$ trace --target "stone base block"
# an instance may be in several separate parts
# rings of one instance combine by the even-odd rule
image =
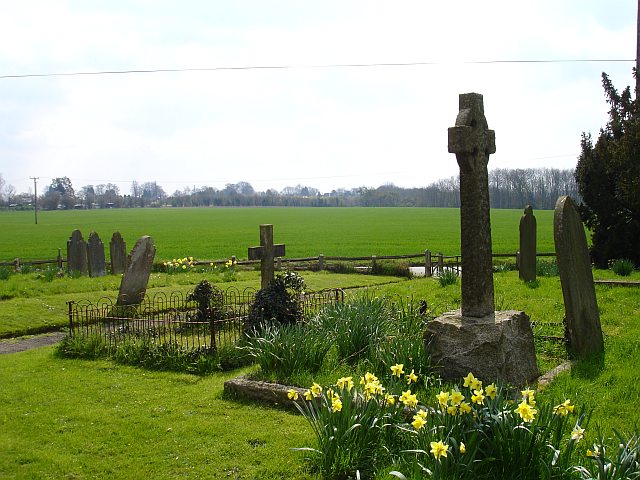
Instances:
[[[533,335],[528,315],[520,311],[500,311],[482,318],[462,317],[461,310],[448,312],[428,323],[424,335],[434,365],[443,379],[458,381],[470,372],[486,384],[495,381],[521,386],[532,384],[539,375],[536,359]]]

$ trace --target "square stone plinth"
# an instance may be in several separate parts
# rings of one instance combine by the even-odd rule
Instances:
[[[486,384],[495,381],[521,386],[532,384],[540,374],[537,367],[533,334],[528,316],[522,311],[499,311],[481,318],[463,317],[460,310],[443,314],[427,324],[424,336],[432,363],[443,379],[458,381],[470,372]]]

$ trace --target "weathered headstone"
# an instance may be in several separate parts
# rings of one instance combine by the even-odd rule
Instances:
[[[514,311],[495,312],[494,297],[488,179],[487,167],[489,155],[495,152],[495,134],[488,127],[484,114],[482,95],[472,93],[460,95],[459,110],[455,126],[448,130],[449,152],[455,153],[460,170],[462,283],[462,302],[460,310],[446,313],[429,322],[424,335],[433,364],[437,367],[442,378],[456,380],[470,372],[484,381],[500,381],[517,385],[525,385],[537,378],[538,373],[532,329],[528,317],[524,312]]]
[[[575,357],[603,353],[604,345],[587,242],[583,224],[574,202],[569,196],[560,196],[556,203],[554,217],[554,237],[557,261],[564,301],[569,353]]]
[[[260,247],[249,247],[248,252],[248,256],[249,260],[261,260],[261,288],[265,288],[274,280],[274,258],[285,256],[285,244],[273,244],[273,225],[269,224],[260,225]]]
[[[96,232],[90,232],[89,239],[87,245],[87,256],[89,276],[92,277],[100,277],[106,275],[106,266],[104,250],[104,245]]]
[[[155,252],[155,247],[150,236],[143,236],[137,241],[128,258],[127,267],[122,278],[117,301],[117,306],[128,305],[136,305],[141,303],[144,298],[153,263]]]
[[[519,278],[524,281],[528,282],[536,280],[536,233],[537,225],[535,216],[533,214],[533,210],[531,206],[527,205],[524,210],[524,214],[521,218],[519,226]]]
[[[127,257],[126,248],[126,243],[119,232],[114,232],[110,241],[110,248],[111,270],[112,274],[120,274],[124,272],[126,268]]]
[[[80,230],[76,229],[72,233],[70,238],[67,242],[67,259],[68,263],[67,266],[69,271],[72,272],[77,271],[84,275],[88,274],[87,245]]]
[[[461,282],[462,296],[462,315],[466,317],[483,317],[494,312],[494,296],[488,176],[487,166],[490,155],[496,151],[494,130],[489,130],[485,116],[482,95],[473,93],[459,95],[459,112],[457,116],[455,126],[448,129],[448,151],[455,154],[460,170],[460,199],[462,278]]]

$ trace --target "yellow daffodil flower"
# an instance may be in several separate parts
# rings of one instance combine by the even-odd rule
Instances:
[[[438,461],[441,457],[447,457],[447,455],[448,445],[444,445],[442,441],[437,441],[439,442],[430,442],[431,450],[431,452]]]
[[[584,436],[585,429],[577,425],[576,425],[571,434],[571,440],[576,440],[574,441],[579,442]]]
[[[482,381],[478,380],[479,379],[474,379],[471,383],[471,384],[470,388],[473,390],[481,390],[483,387]]]
[[[412,423],[413,427],[417,430],[421,429],[426,423],[426,421],[421,417],[417,415],[413,416],[414,420]]]
[[[467,414],[471,412],[472,410],[471,406],[467,403],[463,401],[464,402],[461,402],[459,406],[459,410],[461,414]]]
[[[535,401],[535,391],[531,389],[526,389],[521,391],[522,396],[524,401],[526,401],[529,405],[534,406],[535,406],[536,402]]]
[[[293,389],[290,389],[287,394],[288,398],[291,400],[298,400],[299,396],[297,391]]]
[[[555,406],[553,410],[553,413],[557,415],[564,416],[565,416],[570,413],[573,413],[575,406],[571,405],[570,404],[570,400],[565,400],[565,402]]]
[[[335,397],[332,400],[332,406],[331,408],[333,413],[338,412],[340,412],[342,409],[342,403],[340,399],[341,398]]]
[[[387,394],[385,398],[386,404],[389,406],[393,406],[395,403],[395,396],[393,395]]]
[[[472,402],[476,403],[477,404],[484,404],[484,399],[485,397],[482,389],[476,389],[475,391],[474,389],[474,394],[471,398]]]
[[[472,383],[476,380],[473,374],[470,372],[465,378],[464,376],[464,381],[463,386],[469,388],[471,387]]]
[[[312,394],[311,390],[307,390],[304,392],[304,396],[305,400],[310,401],[314,398],[313,393]]]
[[[319,397],[322,391],[322,387],[316,383],[314,383],[310,389],[314,397]]]
[[[537,413],[537,410],[528,404],[526,400],[523,400],[516,409],[515,412],[519,414],[522,419],[527,422],[532,422],[534,418]]]
[[[414,370],[412,369],[411,373],[406,376],[407,380],[408,385],[409,384],[417,382],[418,378],[416,374],[415,376]]]
[[[347,377],[343,377],[339,379],[338,380],[336,384],[338,388],[342,389],[347,388],[348,391],[352,391],[350,390],[354,387],[354,383],[353,380],[351,376]]]
[[[453,405],[447,407],[447,412],[448,414],[453,416],[457,415],[458,411],[458,407],[459,406]]]
[[[417,415],[424,419],[428,418],[427,417],[428,413],[426,410],[422,409],[421,409],[415,414]]]
[[[449,399],[451,403],[451,405],[458,406],[465,398],[463,394],[457,390],[452,390]]]
[[[461,441],[459,448],[459,450],[461,454],[465,454],[466,452],[466,447],[464,443],[462,442]]]
[[[393,375],[399,378],[404,374],[403,367],[405,365],[401,364],[396,364],[390,367]]]
[[[485,392],[488,397],[494,400],[497,394],[497,387],[492,383],[485,388]]]
[[[441,391],[440,393],[436,395],[436,399],[438,400],[439,405],[443,407],[444,408],[446,408],[449,400],[449,393],[447,392]]]

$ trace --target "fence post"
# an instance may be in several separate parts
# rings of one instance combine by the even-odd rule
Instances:
[[[282,262],[281,257],[277,257],[276,264],[276,269],[277,271],[281,271],[282,267]]]
[[[375,255],[374,254],[371,258],[372,265],[371,268],[371,273],[375,273],[375,272],[377,268],[377,256]]]
[[[520,251],[517,251],[516,254],[515,263],[516,261],[516,268],[519,272],[520,268]]]
[[[62,270],[63,266],[63,261],[61,248],[58,248],[57,264],[59,270]]]
[[[21,271],[20,260],[19,258],[15,258],[14,263],[14,270],[16,273]]]
[[[231,256],[232,265],[235,265],[236,261],[236,256],[234,255]]]
[[[324,254],[320,254],[318,258],[318,270],[320,271],[324,270],[325,262]]]
[[[74,332],[73,323],[73,307],[72,307],[75,302],[73,301],[69,301],[65,303],[67,303],[68,307],[69,329],[70,328],[69,332],[72,337]]]
[[[425,249],[425,276],[427,277],[431,277],[432,275],[432,264],[431,251],[427,249],[426,251]]]
[[[444,270],[444,256],[442,252],[439,252],[438,255],[438,269],[439,275],[442,275]]]

